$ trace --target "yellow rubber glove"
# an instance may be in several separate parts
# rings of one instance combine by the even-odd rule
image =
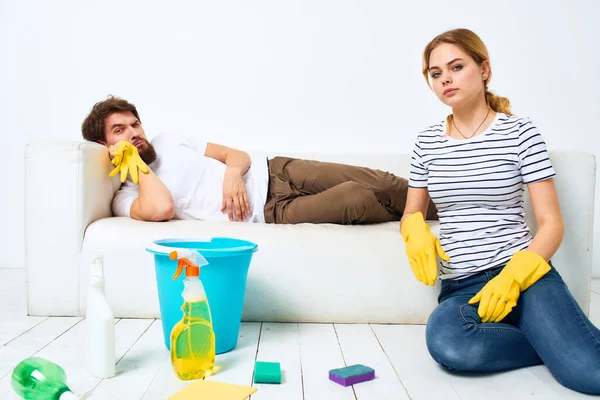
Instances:
[[[138,185],[138,170],[144,173],[148,173],[149,169],[139,155],[137,148],[132,143],[125,141],[121,141],[116,152],[114,157],[111,162],[116,167],[110,172],[109,177],[114,177],[120,170],[120,179],[122,183],[126,180],[128,171],[130,173],[133,183]]]
[[[483,322],[499,322],[508,315],[516,304],[521,292],[526,290],[543,276],[551,269],[548,263],[539,255],[529,250],[522,250],[515,253],[509,262],[498,275],[487,283],[474,297],[469,300],[469,304],[475,304],[479,301],[478,314]]]
[[[417,279],[426,285],[434,286],[438,273],[436,254],[443,260],[449,261],[450,257],[442,250],[440,242],[430,231],[430,227],[426,224],[421,212],[417,212],[412,214],[405,219],[401,226],[401,233],[406,244],[406,251],[412,271]]]

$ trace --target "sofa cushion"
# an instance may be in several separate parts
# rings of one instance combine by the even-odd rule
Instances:
[[[89,264],[85,259],[88,250],[101,247],[104,251],[107,296],[116,315],[122,317],[159,317],[159,312],[153,256],[144,249],[154,240],[168,238],[189,238],[232,237],[251,241],[258,244],[258,251],[254,254],[249,272],[243,314],[244,321],[285,321],[363,323],[371,322],[388,323],[425,323],[429,314],[437,304],[438,282],[435,288],[426,287],[415,279],[408,264],[398,222],[359,226],[355,225],[311,224],[285,225],[195,221],[144,222],[123,218],[105,218],[92,223],[86,230],[80,275],[86,278]],[[80,304],[85,306],[88,280],[81,279]],[[438,222],[430,222],[434,234],[438,235]]]

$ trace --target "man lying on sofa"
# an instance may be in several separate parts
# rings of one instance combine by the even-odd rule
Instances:
[[[159,135],[150,142],[146,138],[136,106],[123,99],[111,96],[97,103],[81,125],[84,139],[108,146],[110,158],[125,181],[114,197],[112,205],[114,216],[125,216],[144,221],[163,221],[174,219],[222,220],[275,223],[328,223],[351,224],[399,221],[404,209],[407,192],[407,181],[388,172],[347,165],[280,157],[252,162],[248,153],[216,144],[174,135]],[[437,219],[436,207],[430,202],[427,219]],[[129,171],[133,179],[125,179]]]

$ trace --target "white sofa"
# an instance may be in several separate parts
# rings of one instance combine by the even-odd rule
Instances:
[[[160,317],[153,258],[144,248],[155,239],[174,237],[202,237],[225,236],[249,240],[258,244],[249,271],[243,314],[244,321],[282,321],[360,323],[362,322],[424,324],[437,303],[439,281],[434,288],[424,286],[414,278],[408,263],[397,222],[360,226],[321,225],[313,224],[283,225],[196,221],[144,222],[111,216],[111,198],[119,186],[118,178],[108,178],[111,167],[105,147],[89,142],[32,142],[26,146],[26,257],[28,314],[47,316],[84,316],[88,281],[88,263],[80,261],[87,248],[104,248],[107,297],[117,317]],[[592,233],[596,165],[594,157],[586,152],[550,152],[557,173],[556,182],[565,224],[565,238],[553,261],[584,311],[589,311],[592,258]],[[401,176],[408,176],[410,154],[276,154],[361,165],[387,170]],[[527,199],[528,223],[535,232],[535,222]],[[437,222],[430,222],[434,234],[438,232]]]

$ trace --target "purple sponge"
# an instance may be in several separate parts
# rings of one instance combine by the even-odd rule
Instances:
[[[349,386],[358,383],[371,380],[375,378],[375,373],[374,369],[360,364],[349,366],[342,368],[337,369],[333,369],[329,371],[329,379],[343,386]]]

